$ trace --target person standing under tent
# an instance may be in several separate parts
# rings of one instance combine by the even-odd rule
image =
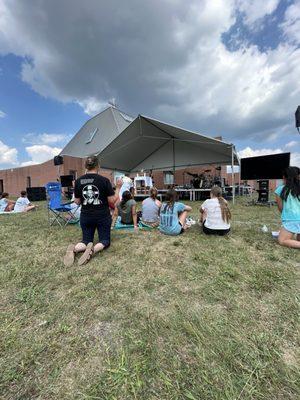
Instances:
[[[86,174],[77,179],[75,183],[74,193],[75,197],[74,202],[79,205],[81,205],[80,224],[82,231],[82,241],[74,245],[69,245],[64,260],[64,264],[69,267],[73,264],[76,253],[84,252],[78,261],[78,265],[82,265],[89,261],[93,254],[101,251],[110,246],[111,224],[111,216],[109,208],[109,203],[115,203],[119,197],[119,191],[122,184],[122,180],[118,180],[115,193],[109,180],[99,174],[99,162],[97,156],[89,156],[85,162]],[[94,247],[93,242],[96,228],[98,232],[99,241]]]
[[[282,226],[279,234],[278,241],[280,245],[292,248],[296,248],[300,249],[300,168],[296,167],[287,167],[283,174],[283,185],[278,186],[275,191],[277,205],[280,212],[281,212]]]
[[[119,199],[122,200],[122,196],[125,191],[128,191],[132,193],[133,185],[132,179],[126,174],[122,179],[122,185],[119,192]]]

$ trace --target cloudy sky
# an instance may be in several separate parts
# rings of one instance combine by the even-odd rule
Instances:
[[[134,116],[140,113],[212,136],[223,136],[224,140],[235,143],[242,156],[269,154],[273,152],[292,151],[292,163],[300,165],[300,137],[294,126],[294,112],[300,101],[300,0],[85,0],[0,0],[0,168],[37,163],[52,158],[88,118],[107,106],[108,101],[114,99],[120,109]]]

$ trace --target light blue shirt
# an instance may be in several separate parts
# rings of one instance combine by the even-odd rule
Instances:
[[[8,202],[8,200],[4,198],[2,199],[0,199],[0,212],[4,212]]]
[[[185,206],[184,204],[179,202],[175,202],[173,207],[168,207],[167,203],[163,203],[161,208],[160,217],[160,223],[159,228],[162,233],[170,235],[176,235],[180,234],[182,227],[180,223],[179,222],[178,215],[185,210]]]
[[[289,194],[286,201],[283,200],[283,207],[281,215],[281,218],[283,222],[300,222],[300,200],[296,197],[292,196],[289,192]],[[280,195],[285,185],[281,185],[276,188],[275,193],[276,195],[280,197]]]

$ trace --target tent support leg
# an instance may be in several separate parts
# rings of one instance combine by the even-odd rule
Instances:
[[[172,143],[173,159],[173,178],[174,186],[176,182],[175,181],[175,147],[174,138],[172,139]]]
[[[232,144],[232,158],[231,163],[232,179],[232,199],[234,205],[235,203],[235,190],[234,173],[234,148]]]

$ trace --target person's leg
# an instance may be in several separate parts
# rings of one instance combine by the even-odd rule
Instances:
[[[102,220],[98,222],[97,227],[98,234],[99,238],[99,242],[94,246],[94,253],[96,253],[101,251],[110,246],[111,234],[111,217],[107,217],[107,218]]]
[[[280,245],[292,248],[299,248],[300,250],[300,241],[294,239],[294,233],[288,231],[284,228],[282,227],[279,234],[278,241],[278,242]]]
[[[186,220],[188,213],[187,211],[182,211],[184,212],[180,213],[179,217],[179,221],[183,228],[184,229],[188,228],[186,226]]]
[[[82,256],[80,257],[78,261],[78,265],[80,266],[88,262],[92,256],[93,252],[93,241],[96,228],[96,224],[94,220],[94,218],[87,217],[83,215],[81,215],[80,226],[81,224],[82,232],[82,241],[75,246],[75,252],[83,252]]]
[[[27,212],[32,210],[36,208],[35,207],[34,205],[30,205],[32,206],[27,206],[24,211]]]

